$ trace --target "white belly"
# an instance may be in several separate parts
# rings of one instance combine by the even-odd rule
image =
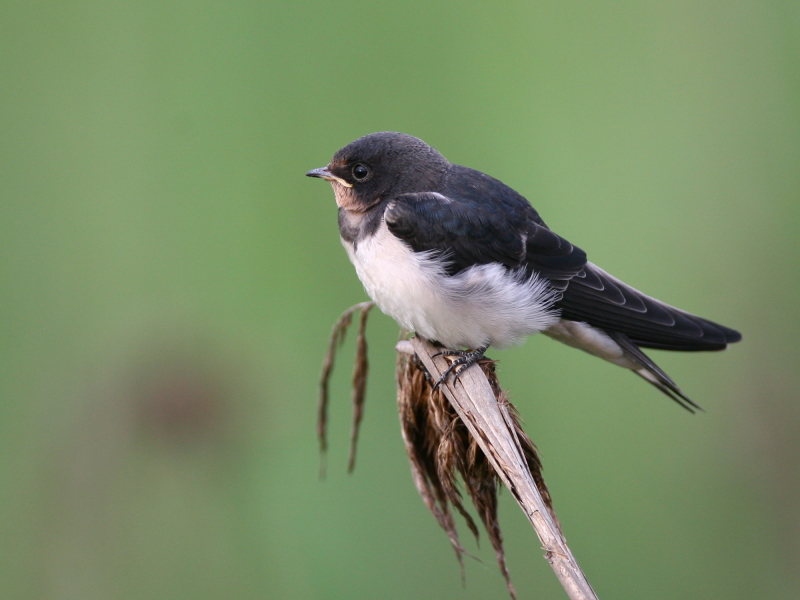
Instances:
[[[586,323],[562,319],[542,333],[561,342],[589,353],[626,368],[637,370],[639,366],[627,356],[622,348],[602,330],[591,326]]]
[[[442,261],[421,253],[416,253],[388,231],[382,222],[375,235],[359,240],[356,250],[348,241],[341,240],[368,294],[386,314],[395,319],[401,326],[429,339],[438,341],[450,348],[477,348],[488,344],[500,348],[519,343],[527,336],[545,329],[558,322],[558,316],[551,308],[556,298],[542,279],[526,279],[521,272],[512,272],[499,264],[473,266],[454,276],[446,275]]]

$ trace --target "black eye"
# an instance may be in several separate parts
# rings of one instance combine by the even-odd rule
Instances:
[[[353,175],[356,180],[362,180],[367,177],[369,173],[369,169],[362,164],[357,164],[353,169]]]

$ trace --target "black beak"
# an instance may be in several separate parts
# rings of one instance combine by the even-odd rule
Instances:
[[[334,176],[328,171],[327,167],[323,167],[311,170],[306,173],[306,176],[310,177],[314,177],[326,179],[330,179]]]

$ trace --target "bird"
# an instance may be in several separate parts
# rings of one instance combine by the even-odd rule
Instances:
[[[642,349],[701,351],[721,350],[742,338],[737,331],[669,305],[635,289],[589,261],[585,252],[551,230],[526,198],[498,180],[479,171],[450,163],[442,154],[417,137],[397,132],[377,132],[361,137],[338,150],[327,166],[308,171],[305,175],[330,181],[335,195],[341,241],[369,297],[402,327],[438,344],[452,361],[437,386],[454,370],[454,377],[483,357],[489,346],[500,349],[518,344],[538,332],[634,372],[690,412],[700,409]]]

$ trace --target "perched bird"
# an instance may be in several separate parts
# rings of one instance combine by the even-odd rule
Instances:
[[[527,336],[539,332],[633,371],[690,411],[698,407],[640,348],[688,351],[720,350],[742,338],[736,331],[665,304],[623,283],[587,260],[585,252],[551,231],[525,198],[501,182],[481,172],[451,163],[422,140],[402,133],[382,132],[364,136],[337,151],[327,166],[309,171],[306,175],[330,181],[335,194],[341,240],[369,296],[401,326],[445,347],[444,354],[457,357],[438,384],[455,368],[464,369],[481,358],[489,345],[501,348],[519,343]]]

